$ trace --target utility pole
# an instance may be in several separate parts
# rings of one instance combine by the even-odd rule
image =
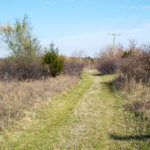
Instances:
[[[120,36],[120,34],[112,33],[113,34],[108,34],[112,36],[113,36],[113,52],[117,51],[116,50],[116,45],[115,40],[116,42],[116,36]]]
[[[91,60],[89,58],[89,69],[91,69]]]

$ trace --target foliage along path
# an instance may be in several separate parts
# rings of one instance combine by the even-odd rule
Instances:
[[[104,75],[106,76],[95,74],[92,70],[83,74],[83,78],[80,82],[76,87],[65,92],[59,97],[55,99],[45,108],[41,108],[40,112],[38,112],[36,116],[32,117],[32,121],[28,123],[21,122],[23,124],[18,125],[11,130],[6,132],[5,135],[0,143],[1,149],[24,150],[120,150],[128,150],[133,148],[133,143],[127,140],[118,140],[114,135],[125,135],[124,124],[124,115],[122,111],[121,102],[120,98],[115,97],[110,81],[112,82],[113,76],[109,75]]]

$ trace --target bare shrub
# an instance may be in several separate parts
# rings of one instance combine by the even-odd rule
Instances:
[[[150,51],[144,51],[140,50],[142,51],[136,51],[132,52],[132,55],[128,56],[130,57],[125,58],[124,57],[119,65],[119,72],[121,77],[129,81],[132,79],[134,79],[138,82],[141,81],[146,83],[149,82],[150,78]]]
[[[103,59],[98,60],[97,67],[96,65],[97,70],[101,72],[103,74],[112,74],[116,72],[117,66],[116,61],[115,60],[110,58],[106,59],[103,58]]]
[[[1,59],[0,62],[0,79],[3,80],[10,80],[14,79],[19,80],[33,79],[37,79],[46,78],[48,75],[46,67],[41,65],[41,61],[40,58],[38,58],[30,59],[26,57],[22,57],[16,58],[12,57],[14,58],[9,58]]]
[[[84,63],[83,63],[82,59],[78,58],[66,58],[64,62],[63,74],[74,75],[80,75],[83,71],[84,67]]]
[[[112,74],[116,72],[118,68],[118,63],[120,62],[121,56],[123,52],[122,53],[122,49],[116,49],[118,50],[114,53],[110,47],[109,49],[105,51],[105,52],[101,54],[99,58],[97,58],[97,60],[96,69],[103,74]]]
[[[4,82],[0,82],[0,130],[2,130],[11,125],[17,120],[26,117],[27,119],[30,112],[30,111],[35,113],[37,109],[40,104],[45,102],[49,102],[52,98],[56,97],[57,94],[62,92],[68,88],[72,87],[77,82],[79,78],[78,77],[70,76],[63,76],[65,75],[54,78],[50,78],[46,80],[25,81],[22,82],[18,81]]]

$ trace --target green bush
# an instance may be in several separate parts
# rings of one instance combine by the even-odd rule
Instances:
[[[122,58],[126,58],[132,55],[132,51],[125,51],[122,56]]]
[[[48,69],[49,75],[55,77],[60,74],[63,70],[64,62],[63,58],[60,56],[59,56],[57,48],[55,50],[54,45],[55,44],[51,44],[50,46],[50,50],[49,48],[48,52],[46,48],[46,52],[47,51],[44,56],[43,57],[42,61],[43,65],[47,65]]]

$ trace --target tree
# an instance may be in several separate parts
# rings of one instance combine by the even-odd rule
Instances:
[[[129,40],[129,50],[133,52],[137,47],[137,41],[133,39],[131,40]]]
[[[0,33],[2,41],[6,44],[11,53],[12,56],[19,57],[27,57],[32,58],[38,54],[41,48],[38,40],[33,35],[32,31],[31,24],[27,16],[24,16],[23,20],[21,21],[17,19],[16,20],[14,25],[8,24],[4,26],[1,25],[0,28]]]
[[[74,51],[71,55],[72,57],[83,58],[81,57],[86,57],[87,56],[85,51],[81,50],[77,51],[79,50]]]
[[[60,55],[59,57],[58,49],[53,46],[56,46],[52,43],[51,45],[50,43],[50,48],[45,50],[47,51],[46,52],[44,56],[43,57],[42,61],[43,65],[47,65],[48,67],[48,71],[51,76],[55,77],[61,73],[63,69],[64,63],[64,61],[62,57]]]

